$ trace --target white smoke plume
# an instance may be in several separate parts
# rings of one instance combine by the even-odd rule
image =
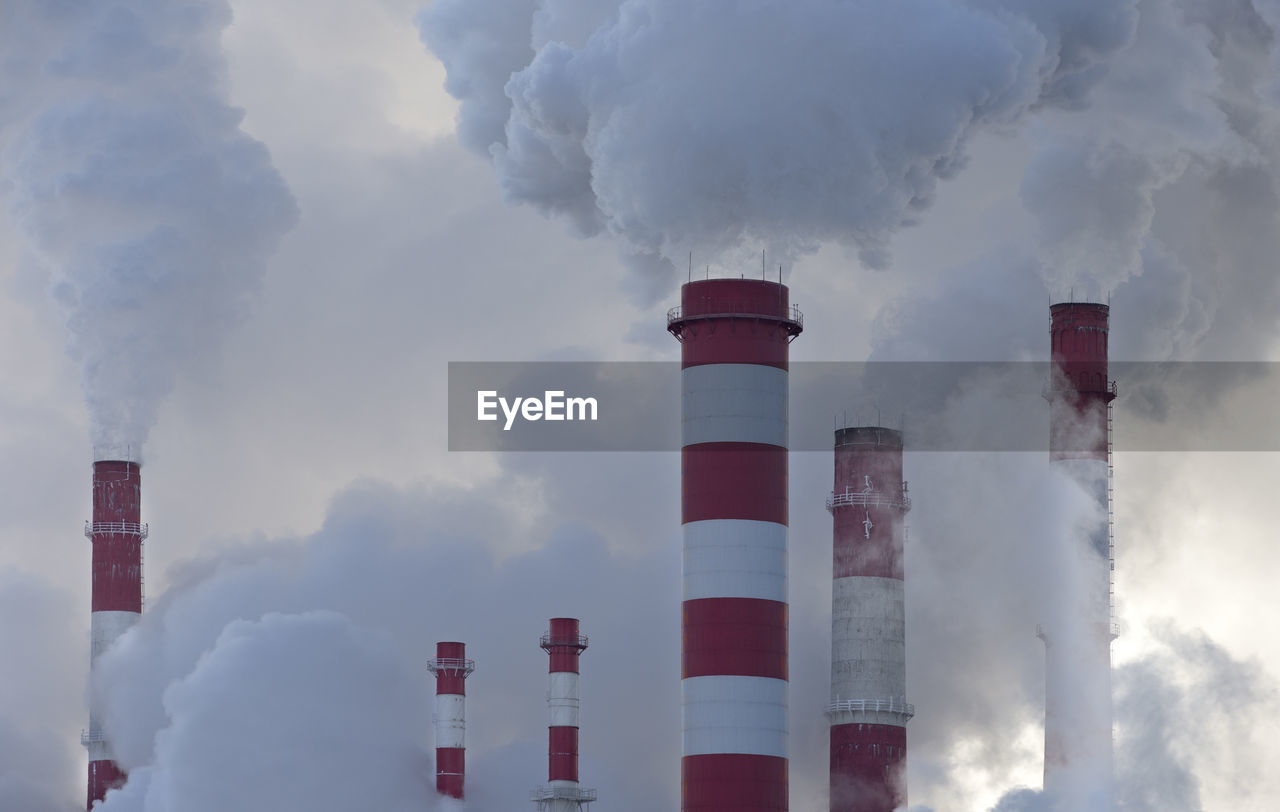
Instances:
[[[268,613],[255,620],[231,620],[189,673],[165,687],[162,699],[168,725],[155,736],[152,761],[133,770],[123,790],[109,794],[101,812],[128,810],[209,812],[232,809],[254,812],[294,808],[325,810],[377,809],[389,812],[417,812],[432,795],[428,761],[421,742],[428,723],[429,698],[419,664],[408,661],[388,633],[360,629],[342,614],[314,611],[298,614]]]
[[[1153,229],[1158,195],[1178,196],[1181,188],[1200,187],[1200,208],[1213,216],[1222,204],[1215,197],[1248,194],[1247,184],[1263,184],[1273,192],[1278,167],[1274,135],[1280,120],[1266,86],[1273,82],[1271,67],[1274,33],[1251,0],[1141,0],[1135,43],[1110,59],[1108,77],[1092,91],[1088,113],[1076,116],[1048,113],[1035,123],[1037,151],[1023,181],[1023,204],[1036,217],[1042,274],[1055,299],[1105,296],[1127,280],[1143,273],[1151,253],[1167,249]],[[1188,235],[1173,233],[1164,238],[1179,243],[1174,249],[1190,250]],[[1250,204],[1274,212],[1275,202],[1253,195]],[[1208,240],[1200,250],[1221,248]]]
[[[607,231],[620,237],[625,252],[647,268],[670,267],[691,249],[700,257],[717,257],[751,244],[788,258],[833,241],[857,247],[864,264],[886,266],[889,237],[931,205],[937,183],[964,168],[967,143],[980,132],[1013,127],[1038,107],[1078,109],[1105,74],[1105,59],[1130,42],[1135,21],[1134,2],[1053,2],[1032,4],[1002,0],[911,0],[891,2],[749,0],[732,6],[660,0],[585,3],[542,0],[518,5],[437,0],[418,18],[423,39],[448,68],[447,89],[462,102],[457,129],[467,146],[491,157],[506,198],[564,217],[584,236]]]
[[[240,129],[242,113],[229,105],[219,36],[231,19],[226,0],[125,0],[110,3],[13,0],[0,6],[0,47],[7,73],[0,105],[3,187],[8,193],[11,215],[31,257],[52,275],[51,293],[67,319],[70,352],[81,362],[93,444],[101,450],[136,455],[156,417],[158,406],[184,368],[201,361],[230,323],[242,317],[263,276],[267,256],[297,217],[294,202],[263,146]]]
[[[319,811],[449,809],[435,794],[433,735],[430,718],[434,681],[424,668],[437,640],[463,640],[479,667],[467,682],[467,810],[501,812],[526,806],[530,789],[546,780],[546,659],[537,642],[552,616],[580,616],[592,646],[583,655],[582,777],[585,785],[599,787],[612,809],[639,811],[670,806],[666,786],[674,776],[662,732],[678,733],[678,685],[653,675],[678,673],[678,651],[669,644],[678,626],[678,554],[670,544],[636,557],[610,556],[597,536],[583,528],[557,527],[538,533],[539,549],[500,561],[491,542],[519,532],[511,517],[466,490],[399,491],[369,482],[338,496],[323,529],[309,539],[256,543],[185,567],[174,584],[102,660],[94,677],[116,757],[131,777],[124,789],[109,793],[102,812],[199,812],[232,809],[254,812],[299,807]]]
[[[1254,791],[1268,768],[1257,755],[1260,744],[1258,718],[1274,718],[1280,697],[1275,681],[1255,662],[1235,659],[1202,632],[1182,630],[1170,619],[1154,630],[1157,646],[1150,654],[1116,669],[1117,774],[1115,809],[1125,812],[1192,812],[1220,807],[1215,804],[1229,797],[1233,808],[1262,809],[1267,802]],[[992,812],[1059,812],[1063,810],[1038,790],[1023,788],[1010,791],[996,805]]]
[[[1153,629],[1156,646],[1150,654],[1117,670],[1117,743],[1119,787],[1118,807],[1128,812],[1186,812],[1215,807],[1217,800],[1233,794],[1236,808],[1266,808],[1267,802],[1258,791],[1271,766],[1258,754],[1265,738],[1259,719],[1272,719],[1280,708],[1280,691],[1274,679],[1256,661],[1237,659],[1202,632],[1185,630],[1169,619]]]

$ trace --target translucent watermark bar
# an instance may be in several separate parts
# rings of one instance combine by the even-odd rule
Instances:
[[[830,451],[835,427],[878,425],[904,430],[911,451],[1048,451],[1051,399],[1071,396],[1072,385],[1056,377],[1049,362],[807,362],[790,364],[788,445],[794,451]],[[681,365],[676,362],[452,362],[448,370],[448,442],[450,451],[677,451],[683,446]],[[1111,441],[1114,451],[1280,452],[1280,364],[1260,362],[1112,362],[1103,389],[1115,417]],[[750,419],[749,390],[721,399],[727,418]]]

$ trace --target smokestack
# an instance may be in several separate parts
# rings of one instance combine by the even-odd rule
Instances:
[[[835,431],[834,489],[826,504],[833,516],[832,652],[831,699],[827,712],[830,723],[830,811],[835,812],[889,812],[906,806],[906,724],[915,711],[905,700],[906,680],[903,548],[905,516],[910,504],[902,474],[903,438],[899,431],[878,427],[850,427]]]
[[[464,798],[465,770],[465,679],[475,670],[475,662],[465,657],[465,644],[461,642],[437,642],[436,657],[428,661],[427,668],[436,678],[436,697],[433,717],[436,741],[436,788],[440,795],[460,800]]]
[[[142,545],[148,533],[147,525],[140,523],[140,463],[128,460],[96,460],[93,464],[93,519],[85,524],[85,534],[92,544],[91,653],[91,675],[100,655],[137,622],[142,610]],[[127,777],[111,757],[111,748],[102,731],[100,713],[91,694],[89,728],[82,733],[82,743],[88,751],[87,809],[104,798],[108,790],[122,785]]]
[[[1109,306],[1095,303],[1064,303],[1051,305],[1051,354],[1052,364],[1050,444],[1050,462],[1094,495],[1102,518],[1090,528],[1088,549],[1081,551],[1078,582],[1065,584],[1062,613],[1036,630],[1046,647],[1046,679],[1044,789],[1055,808],[1109,809],[1112,805],[1112,716],[1110,646],[1115,630],[1111,615],[1113,559],[1111,524],[1110,404],[1116,395],[1115,384],[1108,379]]]
[[[788,809],[787,614],[787,419],[789,342],[802,331],[802,315],[788,303],[788,290],[783,284],[760,280],[715,279],[689,282],[682,287],[682,304],[668,313],[668,330],[682,343],[683,391],[682,506],[684,574],[682,664],[683,727],[682,808],[685,812],[730,812],[746,809],[776,812]]]
[[[579,620],[572,618],[551,618],[549,631],[540,639],[540,646],[550,655],[548,704],[549,718],[549,759],[548,774],[549,784],[534,790],[533,797],[539,812],[575,812],[589,808],[589,803],[597,799],[597,790],[580,788],[578,777],[579,703],[579,655],[588,645],[587,637],[579,633]]]

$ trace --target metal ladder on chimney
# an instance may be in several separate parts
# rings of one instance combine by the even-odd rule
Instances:
[[[1119,630],[1115,612],[1115,568],[1114,503],[1113,421],[1113,413],[1112,404],[1107,402],[1107,505],[1109,578],[1108,602],[1110,631],[1113,639],[1118,636]]]

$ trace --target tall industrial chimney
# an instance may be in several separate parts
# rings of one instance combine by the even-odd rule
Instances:
[[[1044,790],[1055,809],[1112,809],[1112,716],[1110,644],[1114,637],[1111,592],[1113,564],[1111,529],[1110,405],[1117,391],[1108,377],[1109,306],[1095,303],[1054,304],[1051,309],[1050,461],[1093,495],[1098,507],[1096,522],[1088,529],[1089,543],[1072,561],[1076,566],[1065,569],[1058,604],[1065,608],[1057,617],[1046,619],[1037,631],[1046,646],[1046,684]]]
[[[440,795],[460,800],[464,798],[465,772],[465,679],[475,670],[475,661],[466,658],[465,644],[461,642],[437,642],[436,657],[428,661],[428,669],[436,678],[436,695],[434,716],[436,747],[436,788]]]
[[[91,650],[91,675],[100,655],[138,621],[142,608],[142,546],[148,531],[147,525],[140,523],[140,465],[137,461],[105,459],[93,462],[93,519],[85,524],[85,534],[92,543]],[[91,697],[89,727],[82,735],[82,743],[88,751],[87,809],[104,798],[108,790],[122,785],[126,776],[113,760],[110,745],[102,732],[100,711]]]
[[[905,700],[906,676],[904,593],[904,518],[910,504],[903,478],[903,442],[901,432],[881,427],[849,427],[835,431],[834,489],[826,504],[833,516],[833,563],[831,700],[827,712],[830,723],[830,811],[835,812],[889,812],[906,806],[906,724],[915,711]]]
[[[548,784],[535,789],[532,796],[540,812],[578,812],[589,808],[589,804],[597,799],[597,791],[579,786],[578,763],[579,719],[579,655],[588,645],[587,637],[579,633],[579,620],[572,618],[551,618],[548,632],[541,637],[540,646],[550,655],[548,704],[549,720]]]
[[[788,355],[790,341],[802,331],[802,316],[789,302],[785,285],[762,280],[708,279],[683,285],[681,305],[668,313],[668,329],[682,344],[683,412],[682,509],[684,561],[682,671],[683,719],[682,800],[683,812],[780,812],[788,807],[787,530]]]

